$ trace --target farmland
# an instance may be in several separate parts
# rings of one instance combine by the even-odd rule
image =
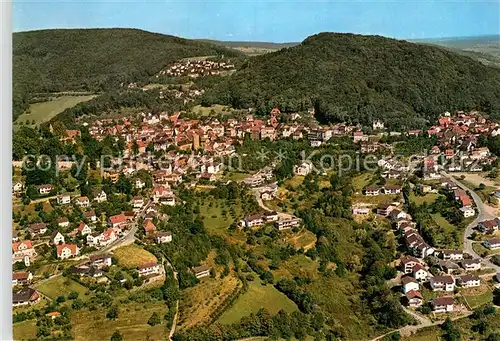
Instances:
[[[156,257],[149,252],[138,246],[138,245],[133,244],[118,248],[114,251],[114,255],[118,262],[118,264],[126,268],[134,268],[142,264],[150,262],[155,262],[157,261]]]
[[[83,286],[76,282],[68,278],[61,276],[57,276],[39,284],[36,288],[43,294],[47,296],[52,299],[55,299],[60,296],[66,296],[73,291],[78,293],[80,298],[84,298],[88,290]]]

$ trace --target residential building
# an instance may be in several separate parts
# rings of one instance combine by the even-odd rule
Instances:
[[[18,291],[14,291],[12,294],[12,304],[14,307],[19,306],[35,304],[39,302],[40,300],[40,296],[36,290],[32,288],[28,287],[23,287],[22,290]]]
[[[410,256],[404,256],[400,261],[400,266],[402,270],[405,274],[409,274],[413,272],[413,267],[414,269],[415,265],[420,264],[420,262],[417,258]]]
[[[452,276],[435,276],[430,278],[430,285],[433,291],[454,291],[455,285],[455,281]]]
[[[172,233],[168,231],[166,232],[160,231],[155,234],[155,240],[157,244],[159,244],[168,243],[172,241]]]
[[[481,260],[479,259],[465,259],[460,262],[460,263],[463,268],[467,271],[477,271],[481,269]]]
[[[275,222],[275,227],[278,228],[279,231],[287,230],[299,225],[300,225],[301,220],[298,218],[290,218],[292,219],[277,220],[279,221]]]
[[[402,290],[404,294],[408,293],[408,292],[413,290],[418,291],[419,289],[419,285],[418,281],[414,278],[410,276],[406,276],[401,278]]]
[[[463,251],[459,250],[441,250],[440,253],[442,259],[446,260],[450,260],[455,261],[464,259],[463,258]]]
[[[429,276],[429,274],[427,270],[420,264],[416,264],[413,268],[413,277],[417,280],[423,282],[421,281],[426,281]]]
[[[37,235],[41,235],[46,233],[47,232],[47,228],[45,223],[34,223],[29,225],[28,230],[32,237]]]
[[[409,307],[416,308],[421,306],[423,302],[423,298],[420,292],[415,290],[411,290],[407,292],[405,296],[406,296],[407,303]]]
[[[22,261],[27,257],[31,260],[37,255],[34,249],[30,240],[24,240],[26,241],[16,242],[12,243],[13,259],[13,263],[17,262]]]
[[[500,249],[500,238],[494,238],[486,240],[483,243],[484,246],[489,249],[492,250]]]
[[[481,283],[479,278],[480,277],[468,274],[467,275],[463,275],[458,277],[457,280],[457,285],[458,285],[464,288],[479,287]]]
[[[64,237],[60,232],[56,231],[52,233],[51,238],[52,241],[54,245],[64,244],[65,243],[65,239]]]
[[[77,245],[73,244],[61,244],[63,245],[58,245],[56,246],[57,252],[57,257],[60,259],[65,259],[76,256],[78,255],[80,250],[79,249]]]
[[[71,197],[68,195],[58,195],[57,198],[57,202],[59,205],[63,205],[70,204],[71,202]]]
[[[440,297],[432,300],[430,301],[432,308],[435,313],[450,313],[454,311],[454,298],[450,296],[443,296],[445,297]]]
[[[150,263],[145,263],[137,267],[137,272],[138,270],[139,277],[143,277],[157,275],[161,273],[161,264],[158,264],[154,262],[148,262]]]
[[[312,171],[313,167],[312,163],[310,162],[303,162],[299,165],[294,166],[294,173],[298,175],[306,176],[307,175]]]
[[[201,265],[203,266],[200,266],[192,268],[192,270],[195,276],[199,279],[205,277],[210,276],[210,267],[206,265]]]
[[[27,285],[31,283],[33,279],[33,274],[30,272],[13,272],[12,275],[12,286],[22,285],[21,286]]]

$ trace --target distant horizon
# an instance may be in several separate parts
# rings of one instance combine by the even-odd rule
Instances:
[[[262,43],[285,44],[289,44],[300,43],[310,36],[321,33],[356,34],[354,35],[373,36],[381,36],[387,38],[399,40],[418,41],[424,41],[455,40],[479,38],[485,38],[492,37],[490,38],[500,37],[500,33],[494,34],[485,34],[465,36],[446,36],[440,37],[418,38],[395,38],[379,34],[368,34],[352,32],[326,31],[319,31],[310,35],[306,36],[301,40],[294,41],[248,40],[224,40],[212,38],[196,38],[188,37],[162,32],[157,32],[141,28],[133,27],[55,27],[53,28],[45,28],[14,31],[11,33],[22,33],[39,31],[60,30],[81,30],[104,29],[123,29],[138,30],[156,34],[174,36],[185,39],[194,40],[203,40],[233,43]]]
[[[348,32],[365,35],[378,35],[395,39],[415,40],[420,39],[441,39],[451,37],[470,37],[500,34],[500,3],[491,1],[477,2],[459,2],[420,0],[400,2],[392,0],[359,0],[355,1],[335,0],[317,0],[313,2],[298,0],[261,0],[254,2],[243,0],[228,1],[214,0],[197,0],[177,1],[171,0],[139,2],[135,0],[94,0],[90,1],[72,0],[37,0],[24,1],[18,0],[13,2],[13,32],[60,28],[136,28],[148,31],[193,39],[208,39],[222,41],[273,42],[298,42],[311,35],[320,32]]]

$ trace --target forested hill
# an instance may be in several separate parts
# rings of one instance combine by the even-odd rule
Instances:
[[[251,58],[232,76],[222,80],[220,84],[208,91],[203,100],[205,104],[215,103],[230,104],[236,107],[253,107],[263,114],[276,104],[284,111],[304,110],[311,105],[315,107],[318,118],[324,121],[346,121],[368,123],[377,118],[400,128],[420,125],[427,119],[434,118],[435,114],[449,110],[475,108],[492,112],[499,118],[500,100],[500,69],[491,68],[471,59],[437,47],[411,43],[377,36],[365,36],[350,34],[321,33],[310,37],[297,46]]]
[[[238,56],[240,52],[217,45],[134,29],[55,29],[13,33],[13,59],[14,115],[19,114],[25,107],[30,94],[41,92],[54,92],[76,90],[99,91],[114,87],[122,82],[133,81],[153,75],[170,62],[186,57],[213,55]]]

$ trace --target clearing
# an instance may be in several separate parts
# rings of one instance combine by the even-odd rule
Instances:
[[[36,325],[37,320],[27,320],[29,321],[25,321],[13,324],[13,332],[14,340],[25,340],[36,339],[37,326]]]
[[[415,203],[418,206],[420,206],[424,204],[424,203],[429,204],[430,204],[437,200],[440,195],[436,193],[429,193],[423,196],[418,196],[411,192],[410,197],[410,201]]]
[[[41,283],[35,286],[38,291],[52,299],[55,299],[60,296],[67,296],[73,291],[78,293],[80,298],[85,300],[86,296],[85,295],[88,291],[88,289],[80,284],[76,282],[71,279],[61,276],[57,276]]]
[[[126,246],[120,247],[113,251],[114,256],[117,260],[119,265],[128,268],[134,268],[145,263],[152,262],[158,262],[154,255],[135,244],[131,244]]]
[[[284,294],[280,292],[272,285],[262,285],[256,274],[255,276],[255,280],[248,283],[248,290],[238,298],[231,308],[230,308],[219,318],[218,322],[225,324],[228,324],[237,322],[243,317],[257,312],[260,308],[265,308],[273,315],[282,309],[290,313],[298,309],[294,302],[287,298]]]
[[[199,105],[194,106],[191,111],[196,114],[200,115],[201,116],[207,116],[215,114],[215,115],[220,114],[229,114],[232,110],[230,107],[222,105],[216,104],[209,107],[206,107]]]
[[[16,124],[23,122],[23,124],[28,125],[32,125],[32,121],[34,120],[36,125],[47,121],[54,117],[66,109],[74,106],[82,102],[88,101],[97,96],[98,95],[86,95],[84,96],[64,96],[56,97],[51,100],[47,102],[34,103],[30,105],[29,109],[24,113],[20,115],[16,121]]]
[[[146,339],[153,340],[165,340],[168,334],[163,316],[169,310],[163,302],[157,302],[119,304],[118,318],[115,320],[110,320],[105,317],[107,310],[100,308],[94,311],[84,310],[72,311],[71,316],[73,340],[80,341],[109,340],[112,334],[118,329],[123,336],[125,341],[130,340],[142,340]],[[155,311],[159,314],[162,324],[151,326],[147,324],[148,320]]]

